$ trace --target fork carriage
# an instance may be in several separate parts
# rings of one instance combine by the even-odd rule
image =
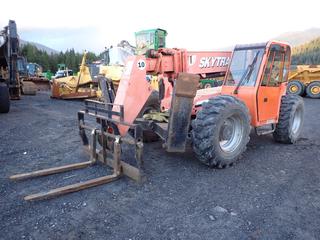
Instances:
[[[142,158],[143,152],[142,131],[140,126],[136,124],[129,124],[123,121],[123,106],[119,106],[120,112],[112,111],[113,103],[106,103],[90,100],[86,100],[84,110],[78,111],[79,131],[85,150],[89,153],[90,157],[89,161],[45,169],[11,176],[10,179],[15,180],[23,180],[36,177],[44,176],[85,168],[96,164],[99,162],[112,169],[112,174],[73,184],[26,196],[24,200],[39,200],[58,196],[64,194],[69,193],[115,181],[124,175],[138,182],[142,182],[144,178],[143,166],[143,160]],[[136,164],[132,165],[122,160],[121,159],[121,144],[127,144],[134,147]],[[118,134],[116,124],[124,125],[130,127],[133,136],[129,135],[123,137]],[[85,116],[95,120],[99,127],[86,123]],[[113,116],[118,116],[120,119],[113,119]],[[90,136],[88,139],[86,132],[89,132]],[[100,149],[98,146],[100,142]]]

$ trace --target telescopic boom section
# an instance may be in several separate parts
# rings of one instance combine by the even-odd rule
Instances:
[[[113,111],[120,111],[118,104],[124,106],[124,121],[128,123],[133,123],[149,97],[152,91],[150,84],[147,79],[147,75],[154,75],[161,76],[171,82],[177,79],[178,73],[188,73],[200,75],[203,78],[209,78],[215,75],[224,75],[230,60],[231,52],[189,52],[183,49],[172,49],[164,48],[157,51],[152,50],[148,53],[148,57],[142,56],[132,56],[127,59],[126,66],[122,76],[114,103]],[[119,131],[123,137],[127,132],[129,127],[118,125]],[[172,91],[172,88],[168,88],[170,89],[165,91]],[[164,96],[168,96],[167,92]]]
[[[124,116],[123,121],[129,123],[133,123],[136,118],[150,95],[152,91],[151,87],[146,78],[146,60],[144,56],[130,56],[127,60],[125,68],[123,72],[117,92],[114,102],[113,111],[120,112],[120,105],[124,106]],[[121,136],[125,136],[129,128],[128,126],[118,124],[118,128]],[[114,119],[119,118],[118,116],[113,116]]]

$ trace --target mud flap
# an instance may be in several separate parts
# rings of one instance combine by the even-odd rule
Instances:
[[[172,100],[171,102],[170,115],[168,127],[168,132],[166,144],[166,151],[171,152],[184,152],[186,147],[187,138],[191,119],[191,114],[193,105],[193,101],[196,94],[200,76],[186,73],[180,73],[178,76],[174,87]]]

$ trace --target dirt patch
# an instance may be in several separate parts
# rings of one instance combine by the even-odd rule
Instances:
[[[106,170],[102,166],[19,182],[9,181],[8,177],[13,174],[48,167],[89,160],[83,152],[77,126],[76,112],[82,107],[82,101],[62,101],[50,99],[48,93],[43,92],[35,96],[24,96],[22,100],[12,102],[11,112],[0,116],[1,129],[0,134],[0,212],[0,238],[5,239],[317,239],[320,234],[320,153],[320,132],[319,123],[320,115],[319,100],[305,99],[306,115],[301,141],[294,145],[275,144],[271,136],[258,137],[252,135],[248,148],[243,157],[235,166],[222,170],[210,169],[198,162],[190,149],[184,154],[169,154],[162,149],[160,142],[145,145],[145,167],[148,180],[143,185],[139,185],[127,178],[105,185],[45,201],[25,202],[22,197],[28,194],[104,175]]]

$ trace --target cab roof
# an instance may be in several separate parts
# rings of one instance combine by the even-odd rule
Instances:
[[[261,43],[245,44],[236,45],[234,49],[235,50],[242,50],[249,49],[266,48],[268,47],[272,44],[286,45],[290,47],[290,44],[286,42],[273,40],[272,40],[265,42]]]

